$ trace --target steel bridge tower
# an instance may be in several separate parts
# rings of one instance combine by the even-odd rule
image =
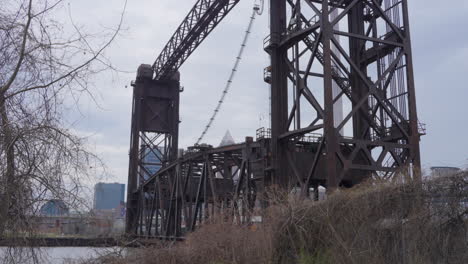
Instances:
[[[265,48],[271,57],[271,65],[268,79],[271,83],[271,119],[273,181],[282,186],[295,186],[298,181],[304,192],[308,191],[311,185],[321,184],[330,189],[342,186],[351,186],[367,177],[390,177],[398,171],[410,176],[419,177],[420,161],[419,145],[420,134],[417,115],[407,0],[302,0],[288,0],[282,1],[270,0],[270,17],[271,33],[265,42]],[[338,102],[344,105],[344,118],[336,121],[334,112]],[[308,136],[313,135],[319,144],[315,147],[307,148],[303,143]],[[332,90],[333,83],[340,88],[339,94]]]
[[[237,222],[249,222],[249,210],[267,205],[263,201],[264,191],[273,186],[298,193],[304,198],[317,198],[320,185],[330,191],[340,187],[350,187],[370,178],[388,179],[398,174],[420,181],[420,162],[419,141],[425,129],[418,123],[408,12],[408,0],[270,0],[270,33],[264,42],[264,49],[271,57],[271,65],[265,68],[264,78],[271,86],[271,128],[258,129],[256,139],[247,136],[245,143],[215,148],[205,144],[190,147],[183,155],[178,155],[179,99],[180,87],[178,69],[209,34],[235,6],[240,0],[198,0],[153,65],[140,65],[134,85],[126,228],[127,234],[175,239],[196,228],[211,216],[220,213],[229,213]]]
[[[136,81],[132,84],[133,88],[132,117],[129,162],[129,171],[127,192],[126,233],[137,233],[138,221],[142,221],[147,214],[147,208],[159,208],[150,197],[157,195],[157,191],[153,185],[142,191],[143,184],[156,173],[158,169],[165,167],[176,161],[178,153],[179,113],[179,96],[180,86],[178,72],[163,80],[154,80],[152,66],[143,64],[138,68]],[[157,179],[161,185],[158,192],[162,193],[170,192],[167,188],[171,179],[167,177],[161,177]],[[171,223],[175,221],[176,216],[171,212],[166,212],[171,219]]]

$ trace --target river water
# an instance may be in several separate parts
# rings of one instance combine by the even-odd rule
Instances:
[[[4,264],[11,263],[31,264],[36,263],[65,264],[77,264],[83,261],[92,259],[101,256],[114,253],[119,251],[119,248],[103,248],[81,247],[47,247],[35,248],[32,250],[29,248],[9,249],[4,247],[0,247],[0,263]],[[13,258],[15,262],[10,262]]]

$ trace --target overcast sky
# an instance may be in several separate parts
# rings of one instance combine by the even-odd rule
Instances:
[[[468,0],[453,0],[448,4],[433,0],[409,0],[411,27],[419,119],[427,125],[427,135],[423,137],[421,143],[423,166],[468,166],[468,89],[467,85],[468,71]],[[137,67],[142,63],[152,64],[179,24],[196,1],[192,0],[129,0],[124,21],[124,31],[106,54],[116,67],[130,73],[105,74],[95,81],[94,89],[99,106],[85,99],[80,102],[81,112],[68,115],[75,128],[81,135],[88,135],[89,143],[107,164],[109,174],[106,181],[126,183],[127,174],[132,92],[128,83],[134,79]],[[181,68],[181,83],[186,89],[181,95],[181,113],[180,142],[182,148],[191,145],[196,141],[215,106],[228,77],[251,13],[254,0],[243,0],[205,41]],[[228,128],[237,143],[247,136],[255,136],[255,129],[269,124],[268,87],[263,81],[263,68],[268,65],[268,56],[263,50],[263,39],[268,33],[268,12],[266,11],[255,23],[244,57],[227,99],[213,127],[206,137],[206,143],[218,145]],[[70,1],[73,16],[79,18],[79,22],[89,28],[96,28],[117,23],[122,7],[123,0],[106,1],[102,0]]]

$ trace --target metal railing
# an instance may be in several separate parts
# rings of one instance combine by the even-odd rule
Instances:
[[[263,127],[256,130],[256,139],[258,140],[262,139],[266,139],[271,138],[271,128],[265,128]]]

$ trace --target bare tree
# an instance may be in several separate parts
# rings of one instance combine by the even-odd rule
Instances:
[[[57,197],[71,204],[78,204],[80,190],[84,178],[90,175],[90,166],[94,166],[95,156],[86,150],[83,139],[74,134],[64,123],[63,109],[67,102],[73,101],[85,94],[92,98],[91,79],[97,74],[113,68],[103,53],[115,39],[121,29],[123,13],[116,27],[97,34],[87,33],[70,19],[70,28],[65,28],[63,21],[56,21],[52,18],[57,12],[66,13],[67,7],[62,0],[2,0],[0,7],[0,202],[0,237],[30,228],[29,216],[34,215],[43,200],[53,197]]]

